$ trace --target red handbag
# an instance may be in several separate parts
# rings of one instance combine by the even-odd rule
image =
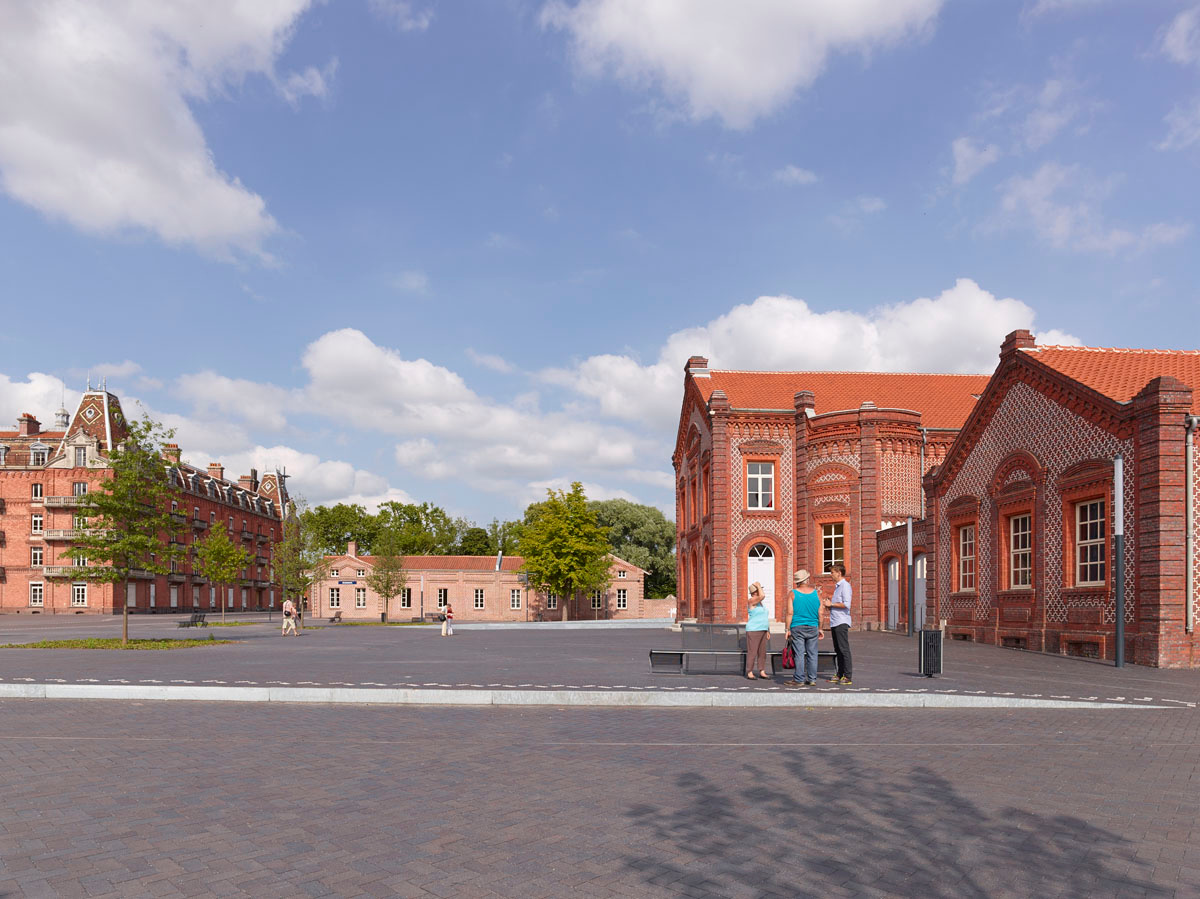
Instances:
[[[782,652],[781,661],[782,668],[787,669],[795,669],[796,663],[794,651],[790,640],[788,640]]]

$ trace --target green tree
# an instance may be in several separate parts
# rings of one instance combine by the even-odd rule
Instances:
[[[605,530],[597,522],[596,515],[589,507],[581,483],[573,482],[570,491],[547,490],[547,500],[537,505],[537,511],[521,530],[519,548],[524,560],[522,570],[527,574],[530,588],[558,595],[563,598],[563,619],[567,620],[569,613],[569,599],[577,594],[607,587],[610,581],[610,548]]]
[[[357,542],[360,555],[372,553],[375,539],[380,529],[379,517],[369,514],[362,505],[338,503],[332,506],[318,506],[305,512],[305,525],[312,533],[314,542],[324,554],[332,555],[346,553],[348,539]]]
[[[289,505],[284,515],[282,537],[275,550],[275,572],[281,586],[284,600],[290,595],[296,596],[298,609],[297,622],[298,629],[302,630],[306,596],[312,585],[326,578],[329,568],[324,549],[317,535],[307,524],[307,510],[302,497],[296,497]]]
[[[194,567],[197,572],[218,588],[230,587],[238,581],[242,572],[252,561],[252,555],[244,546],[231,540],[226,528],[218,524],[214,524],[207,535],[195,545],[196,553]],[[225,622],[226,598],[223,592],[220,597],[221,621]]]
[[[388,622],[390,613],[390,602],[404,590],[407,582],[407,573],[404,567],[404,557],[400,550],[401,544],[400,536],[392,528],[381,531],[377,539],[376,552],[371,555],[371,572],[365,579],[368,586],[383,599],[383,621]]]
[[[664,597],[674,593],[676,587],[675,524],[666,518],[660,510],[652,506],[637,504],[624,499],[589,501],[589,508],[596,513],[598,523],[607,529],[609,543],[614,554],[648,571],[645,587],[647,597]]]
[[[481,556],[494,554],[496,551],[487,530],[477,526],[473,526],[466,529],[463,533],[459,547],[459,553],[464,555]]]
[[[108,476],[98,484],[98,489],[86,494],[79,506],[79,514],[87,519],[88,526],[74,543],[73,554],[87,563],[72,570],[71,578],[113,585],[115,602],[119,597],[123,609],[122,644],[128,642],[128,604],[125,599],[126,587],[133,571],[146,571],[158,576],[170,573],[170,563],[180,558],[184,547],[176,540],[185,527],[170,514],[170,501],[174,493],[170,462],[167,457],[165,443],[175,435],[145,415],[140,422],[117,421],[125,429],[125,436],[108,453]]]
[[[430,503],[408,504],[393,501],[382,504],[377,518],[379,529],[394,529],[399,536],[402,553],[409,555],[448,555],[457,552],[464,532],[471,526],[465,520],[452,518],[444,509]]]
[[[503,552],[506,556],[518,553],[519,535],[522,523],[514,521],[507,521],[501,522],[494,518],[488,526],[487,531],[492,552]]]

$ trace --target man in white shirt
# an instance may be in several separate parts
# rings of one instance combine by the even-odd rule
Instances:
[[[846,577],[846,570],[844,564],[836,563],[831,566],[830,573],[835,582],[833,596],[828,604],[829,612],[830,631],[836,656],[836,673],[830,682],[835,684],[852,685],[852,661],[848,638],[851,621],[852,588]]]

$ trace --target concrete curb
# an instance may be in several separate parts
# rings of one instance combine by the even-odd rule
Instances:
[[[172,701],[330,703],[400,705],[643,707],[698,708],[837,708],[1044,709],[1164,709],[1172,706],[1145,704],[1132,705],[1097,701],[1051,700],[1014,697],[911,693],[742,693],[715,691],[664,692],[644,691],[417,689],[306,687],[150,686],[34,683],[26,684],[0,684],[0,699],[91,699]]]

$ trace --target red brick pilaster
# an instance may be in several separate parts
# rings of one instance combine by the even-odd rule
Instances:
[[[877,411],[873,402],[864,402],[859,411],[859,448],[860,470],[859,497],[860,513],[856,516],[852,515],[852,521],[856,519],[857,532],[854,536],[856,551],[855,590],[858,608],[857,627],[880,628],[879,604],[881,595],[876,533],[880,524],[879,468],[879,445],[877,437]]]
[[[793,512],[794,521],[792,555],[795,570],[803,568],[815,574],[821,568],[811,557],[812,544],[808,526],[809,516],[806,467],[808,452],[808,416],[815,407],[815,398],[812,391],[804,390],[794,394],[795,423],[794,450],[794,490],[795,502]],[[784,581],[785,587],[791,587],[790,574]]]
[[[1136,533],[1135,590],[1127,590],[1126,604],[1136,603],[1131,647],[1126,652],[1134,663],[1164,667],[1189,664],[1191,641],[1184,629],[1186,577],[1185,522],[1185,417],[1192,403],[1192,389],[1177,379],[1167,376],[1152,379],[1133,400],[1135,423],[1135,460],[1126,460],[1126,478],[1135,477],[1136,499],[1135,529]]]
[[[730,621],[734,574],[731,523],[732,499],[730,495],[731,471],[731,453],[729,431],[730,402],[722,389],[712,392],[708,405],[712,430],[712,578],[711,593],[697,615],[700,621]]]

